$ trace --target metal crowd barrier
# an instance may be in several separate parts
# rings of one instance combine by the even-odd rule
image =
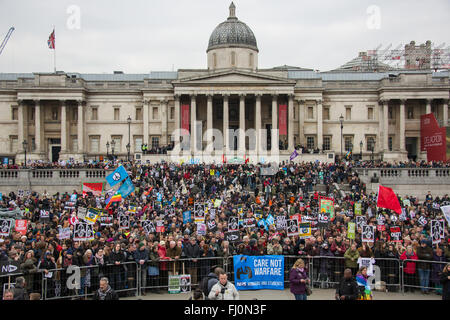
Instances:
[[[9,287],[14,288],[17,277],[22,276],[26,279],[27,293],[40,293],[42,300],[91,298],[99,287],[99,282],[102,277],[107,277],[110,285],[120,296],[139,296],[147,290],[151,292],[168,291],[169,287],[169,275],[191,274],[191,290],[199,286],[201,280],[213,271],[213,266],[222,267],[227,274],[229,281],[234,282],[234,275],[233,256],[221,257],[197,258],[197,263],[187,258],[172,260],[149,261],[143,265],[133,261],[125,262],[120,265],[109,264],[102,266],[97,265],[77,267],[80,273],[80,288],[68,289],[67,282],[74,273],[69,274],[66,268],[50,270],[52,276],[47,276],[41,271],[33,273],[18,273],[0,276],[1,292]],[[440,276],[447,262],[416,260],[402,260],[390,258],[376,258],[373,265],[375,274],[372,281],[375,290],[403,293],[407,290],[419,289],[423,291],[431,290],[442,291]],[[286,255],[284,265],[284,278],[285,288],[289,288],[289,273],[297,259],[301,258],[305,263],[305,268],[312,282],[313,288],[334,288],[342,280],[345,267],[345,258],[330,256],[302,256]],[[411,269],[409,263],[415,264],[414,273],[408,273]]]

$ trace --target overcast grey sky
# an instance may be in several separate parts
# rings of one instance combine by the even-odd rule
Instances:
[[[4,38],[9,28],[14,25],[15,29],[0,58],[0,72],[53,72],[53,51],[47,47],[47,40],[54,24],[56,28],[56,70],[85,73],[110,73],[114,70],[121,70],[127,73],[142,73],[183,68],[206,68],[206,51],[210,35],[216,26],[227,18],[230,0],[68,0],[27,1],[21,0],[0,0],[0,42]],[[303,1],[297,0],[235,0],[237,17],[252,29],[256,37],[259,50],[259,68],[268,68],[286,64],[325,71],[336,68],[357,56],[359,51],[373,49],[380,44],[397,46],[414,40],[421,44],[430,39],[436,45],[443,43],[450,45],[449,33],[450,27],[450,0],[415,1],[365,0],[344,1],[328,0]],[[73,4],[80,10],[79,21],[76,11],[67,11]],[[369,10],[373,5],[379,7],[379,20],[376,11]]]

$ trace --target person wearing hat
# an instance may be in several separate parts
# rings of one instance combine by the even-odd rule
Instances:
[[[419,260],[426,260],[431,261],[429,262],[418,262],[417,265],[421,290],[422,294],[428,294],[429,292],[427,288],[429,285],[431,265],[431,262],[433,259],[433,251],[429,244],[428,240],[424,239],[420,241],[420,247],[417,248],[417,256]]]

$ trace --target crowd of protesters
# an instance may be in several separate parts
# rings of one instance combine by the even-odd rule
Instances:
[[[305,262],[296,265],[294,278],[309,279],[300,285],[290,284],[297,299],[305,299],[307,281],[312,287],[329,283],[340,283],[344,274],[351,273],[361,287],[368,279],[367,270],[359,270],[359,258],[374,258],[381,271],[381,278],[389,290],[398,290],[400,260],[406,260],[403,271],[407,290],[419,289],[425,294],[433,292],[449,298],[448,262],[450,258],[448,227],[439,244],[431,244],[430,223],[423,226],[418,221],[423,215],[429,223],[432,219],[444,219],[440,206],[450,204],[450,196],[435,197],[429,193],[421,201],[413,197],[397,197],[407,216],[402,222],[393,211],[376,207],[377,194],[368,192],[353,169],[356,163],[327,164],[312,162],[280,164],[277,174],[268,176],[260,175],[262,166],[249,164],[223,165],[183,165],[172,163],[144,164],[123,163],[135,186],[135,191],[120,202],[111,204],[106,213],[114,218],[110,226],[102,226],[99,218],[94,226],[94,240],[81,242],[58,238],[59,228],[74,228],[70,221],[80,207],[104,208],[107,195],[97,196],[88,193],[84,198],[79,192],[40,195],[35,192],[20,196],[14,192],[3,194],[0,206],[4,211],[20,209],[28,223],[28,231],[23,235],[12,229],[10,235],[0,239],[0,262],[17,261],[26,293],[42,293],[41,279],[46,278],[45,296],[49,298],[92,295],[105,297],[108,285],[120,295],[133,294],[133,281],[139,276],[143,287],[147,287],[152,291],[167,290],[168,274],[190,274],[193,288],[216,267],[224,267],[228,258],[236,254],[253,255],[275,254],[294,257],[286,264],[291,268],[299,257]],[[298,214],[312,222],[312,236],[306,239],[296,236],[288,237],[286,230],[277,230],[275,225],[257,225],[252,228],[239,227],[240,238],[236,241],[227,241],[228,221],[230,216],[255,217],[257,212],[261,212],[261,219],[283,215],[287,217]],[[362,208],[362,215],[366,216],[368,225],[378,226],[381,216],[384,227],[376,229],[374,244],[362,242],[360,228],[353,241],[347,237],[347,222],[355,222],[354,203],[360,201]],[[222,200],[214,215],[215,226],[204,234],[198,234],[197,225],[194,221],[194,203],[213,204],[216,199]],[[335,217],[325,226],[318,226],[319,195],[335,198]],[[69,275],[65,270],[72,265],[81,266],[81,289],[66,287]],[[142,226],[142,220],[157,221],[164,220],[164,231],[147,233]],[[130,214],[130,229],[119,229],[118,213],[128,212],[133,206],[137,209]],[[343,197],[332,187],[334,183],[349,184],[352,190]],[[393,225],[401,227],[401,241],[394,242],[388,230]],[[36,164],[35,168],[59,168],[63,164]],[[184,222],[182,214],[191,210],[191,222]],[[317,184],[324,184],[326,191],[321,194],[314,189]],[[10,294],[2,286],[9,281],[7,277],[0,277],[3,293]],[[49,219],[41,219],[40,210],[49,210]],[[73,207],[66,207],[75,193],[77,197]],[[421,168],[435,164],[414,163]],[[101,168],[107,165],[98,163],[90,165]],[[205,217],[207,222],[211,218],[209,210]],[[139,264],[141,275],[137,274]],[[144,288],[140,294],[147,294]]]

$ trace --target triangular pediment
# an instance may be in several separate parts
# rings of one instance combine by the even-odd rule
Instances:
[[[229,70],[231,71],[226,71],[203,74],[198,76],[180,79],[175,83],[184,84],[221,84],[219,83],[228,84],[226,83],[233,84],[243,83],[248,84],[283,84],[294,83],[291,79],[279,77],[263,74],[256,72],[251,72],[235,70]]]

